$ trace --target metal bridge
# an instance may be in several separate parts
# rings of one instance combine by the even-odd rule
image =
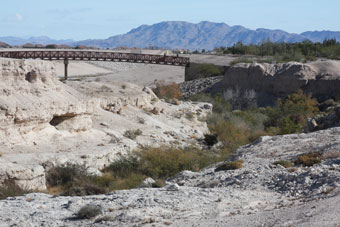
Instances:
[[[86,61],[102,61],[125,62],[137,63],[156,64],[166,65],[183,66],[190,66],[190,59],[185,57],[172,56],[160,55],[144,54],[126,53],[122,53],[109,51],[87,50],[30,50],[32,49],[24,50],[16,50],[0,49],[0,57],[4,58],[25,59],[31,59],[54,60],[64,60],[65,68],[65,75],[64,79],[67,80],[67,68],[69,60]]]

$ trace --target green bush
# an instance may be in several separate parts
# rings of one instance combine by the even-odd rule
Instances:
[[[267,56],[271,56],[278,62],[299,61],[314,60],[319,57],[334,59],[340,59],[340,43],[335,39],[325,39],[322,43],[318,42],[314,43],[310,41],[306,41],[295,43],[275,43],[269,40],[266,40],[262,43],[258,45],[251,44],[249,45],[245,45],[241,42],[239,42],[230,47],[221,47],[215,48],[215,51],[220,54],[235,54],[244,55]]]
[[[105,168],[104,171],[114,177],[113,185],[112,188],[119,189],[125,189],[134,188],[139,185],[145,178],[150,177],[156,180],[157,184],[155,186],[162,186],[165,179],[171,177],[184,170],[197,171],[204,167],[220,160],[224,160],[226,156],[226,151],[222,150],[218,152],[210,151],[204,151],[195,147],[177,148],[166,146],[160,147],[144,147],[131,153],[131,154],[121,158],[112,163],[109,167]]]
[[[48,186],[66,185],[77,180],[77,179],[86,177],[86,171],[84,167],[82,166],[77,165],[73,164],[69,164],[67,165],[61,166],[57,166],[53,168],[49,169],[49,170],[46,175],[46,179]]]
[[[297,133],[302,131],[306,124],[307,118],[313,116],[319,112],[317,100],[311,98],[311,95],[304,94],[300,89],[298,92],[290,95],[283,100],[279,100],[274,107],[266,107],[262,112],[269,117],[264,124],[267,130],[265,131],[275,131],[279,134],[284,134]],[[277,130],[273,130],[276,126]]]
[[[123,178],[128,176],[131,174],[139,174],[156,179],[164,179],[173,176],[181,171],[186,170],[198,171],[200,169],[212,163],[218,159],[217,155],[212,152],[203,151],[194,147],[183,148],[185,149],[163,146],[161,147],[144,147],[139,150],[134,152],[128,156],[120,159],[114,162],[107,168],[104,170],[110,172],[114,176]]]
[[[209,77],[218,76],[222,74],[221,70],[215,65],[213,64],[203,63],[205,64],[199,64],[198,68],[198,72],[203,75],[205,76],[203,77]]]

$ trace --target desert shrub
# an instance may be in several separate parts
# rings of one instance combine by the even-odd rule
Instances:
[[[140,161],[138,155],[136,155],[134,153],[124,156],[121,157],[112,163],[111,162],[110,166],[103,170],[106,172],[108,172],[112,173],[113,176],[118,177],[122,177],[122,178],[126,177],[131,173],[138,169],[140,164]]]
[[[186,68],[185,75],[185,80],[188,81],[202,78],[206,78],[211,77],[223,75],[226,69],[226,67],[216,65],[207,63],[191,63],[190,67],[188,68]]]
[[[170,84],[165,84],[165,82],[161,81],[163,82],[158,82],[156,83],[156,87],[154,90],[155,94],[160,98],[163,98],[168,100],[173,99],[178,99],[182,97],[182,95],[177,84],[174,82]]]
[[[273,42],[269,40],[265,40],[263,43],[256,45],[253,44],[245,45],[241,42],[239,42],[230,47],[221,47],[215,48],[215,51],[220,54],[236,54],[245,55],[268,56],[272,56],[277,62],[298,61],[313,60],[318,57],[321,57],[335,59],[339,59],[340,47],[340,43],[335,40],[337,39],[327,39],[322,42],[318,42],[314,43],[310,41],[305,41],[294,43],[288,43],[280,42],[282,43]]]
[[[237,160],[235,161],[224,163],[218,166],[215,170],[215,172],[229,170],[234,170],[239,169],[243,167],[243,162],[245,161],[241,160]]]
[[[239,58],[238,58],[230,62],[230,65],[234,65],[240,63],[253,63],[254,61],[254,59],[252,59],[245,57],[241,57]]]
[[[322,158],[322,154],[318,152],[312,152],[310,153],[304,154],[297,157],[297,158],[294,162],[295,165],[312,166],[321,162]]]
[[[209,125],[208,125],[211,132],[217,135],[218,135],[218,139],[222,142],[224,146],[232,151],[233,151],[240,146],[248,143],[249,142],[248,137],[249,139],[250,132],[249,127],[243,122],[233,122],[225,119],[218,116],[216,116],[216,119],[211,119],[213,118],[208,119]]]
[[[124,132],[124,136],[132,140],[135,140],[137,137],[138,136],[142,135],[142,131],[139,129],[135,130],[128,130]]]
[[[306,124],[307,118],[313,116],[319,112],[317,100],[311,98],[311,95],[304,94],[300,89],[298,92],[290,95],[283,100],[279,100],[274,107],[268,107],[264,109],[263,113],[269,117],[264,124],[267,130],[268,129],[274,132],[273,127],[279,128],[277,129],[278,134],[284,134],[297,133],[302,131]]]
[[[280,161],[276,161],[272,164],[276,165],[280,165],[286,168],[292,167],[293,165],[293,163],[289,161],[283,160],[278,160]]]
[[[112,190],[119,190],[130,189],[138,187],[142,182],[142,181],[148,177],[144,175],[137,173],[131,173],[131,172],[124,177],[122,177],[116,176],[114,181],[113,182],[111,187],[109,188]]]
[[[67,164],[69,165],[57,166],[56,167],[49,169],[49,170],[46,175],[46,180],[48,185],[50,186],[65,185],[73,182],[77,179],[86,177],[86,171],[84,167],[79,165],[71,164]]]
[[[205,134],[204,136],[204,140],[205,144],[209,146],[213,146],[218,143],[218,139],[216,134]]]
[[[167,178],[173,176],[179,172],[184,170],[188,170],[197,171],[202,168],[212,163],[214,159],[214,155],[194,147],[191,147],[183,149],[170,147],[154,148],[150,147],[146,147],[139,152],[138,155],[140,159],[140,164],[143,170],[143,173],[146,175],[156,179],[161,178]]]
[[[8,180],[4,182],[3,182],[1,186],[0,187],[0,200],[5,199],[9,197],[13,197],[20,196],[30,193],[31,191],[23,189],[16,184],[13,180]]]
[[[219,160],[222,153],[216,153],[212,151],[204,151],[195,147],[177,148],[166,146],[160,147],[143,147],[127,156],[122,157],[114,162],[103,171],[110,173],[115,179],[115,187],[121,189],[132,188],[137,186],[147,177],[151,177],[157,181],[157,185],[162,185],[162,183],[166,178],[171,177],[184,170],[198,171],[200,169]]]
[[[260,136],[265,135],[264,128],[264,123],[268,118],[265,114],[258,110],[254,109],[231,111],[231,105],[223,99],[222,95],[220,94],[212,96],[205,94],[199,94],[190,98],[190,100],[195,101],[209,102],[213,104],[213,113],[207,117],[206,121],[210,130],[212,134],[216,135],[218,139],[222,142],[226,150],[233,151],[240,146],[246,144],[255,140]]]
[[[197,69],[199,74],[205,75],[203,76],[205,77],[209,77],[218,76],[222,74],[221,70],[216,65],[207,63],[203,63],[205,64],[199,64]]]
[[[81,196],[107,193],[109,191],[112,184],[113,178],[107,175],[99,176],[93,176],[88,174],[84,166],[72,164],[67,164],[69,165],[57,166],[52,168],[47,172],[46,177],[49,192],[54,194],[58,194],[66,196]]]
[[[81,185],[79,186],[75,185],[65,188],[61,194],[63,196],[79,196],[96,195],[108,193],[108,188],[104,187],[101,187],[90,183],[88,184]]]
[[[100,206],[96,205],[85,205],[76,213],[76,217],[80,219],[89,219],[97,216],[102,213],[102,208]]]

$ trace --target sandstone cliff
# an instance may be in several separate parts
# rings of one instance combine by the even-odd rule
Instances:
[[[300,89],[307,93],[312,93],[312,95],[322,101],[340,94],[340,61],[317,61],[315,62],[305,64],[301,63],[293,62],[281,64],[254,63],[250,64],[242,63],[236,65],[230,68],[225,75],[222,84],[225,98],[229,100],[235,100],[236,98],[241,96],[244,100],[238,98],[242,105],[248,102],[253,102],[260,106],[264,106],[269,104],[273,104],[277,98],[283,98],[292,93],[296,92]]]

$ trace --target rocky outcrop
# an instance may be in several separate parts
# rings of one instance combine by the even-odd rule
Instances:
[[[67,81],[63,83],[58,80],[55,74],[55,66],[53,62],[29,60],[0,59],[0,184],[10,180],[26,189],[41,190],[45,189],[45,173],[49,168],[57,165],[72,164],[84,165],[89,172],[94,173],[108,165],[121,155],[142,145],[159,145],[163,144],[183,146],[193,145],[209,131],[205,123],[197,120],[210,112],[212,108],[211,104],[185,102],[174,105],[160,101],[150,88],[126,83],[114,82],[101,83],[94,81]],[[131,139],[125,136],[125,131],[140,129],[142,134],[135,139]]]
[[[0,140],[3,144],[32,142],[32,134],[38,133],[44,129],[49,129],[53,131],[54,127],[63,122],[63,126],[58,126],[62,129],[67,129],[66,124],[72,117],[80,116],[84,119],[93,112],[93,105],[89,102],[76,97],[77,91],[66,87],[56,78],[54,63],[50,62],[29,60],[23,60],[1,59],[0,64]],[[91,128],[91,122],[87,118],[86,123],[86,127],[82,126],[74,126],[75,128],[80,127],[82,130]],[[57,123],[56,119],[64,119]],[[48,132],[45,136],[46,140],[49,136]],[[84,124],[79,121],[74,123]]]
[[[168,180],[167,185],[163,188],[142,188],[117,191],[104,195],[77,197],[54,196],[36,193],[0,201],[0,223],[10,226],[34,226],[38,225],[55,226],[73,225],[88,226],[134,226],[138,225],[155,226],[171,225],[176,226],[242,226],[338,226],[340,219],[338,213],[340,201],[340,144],[340,127],[307,134],[296,134],[272,137],[268,136],[261,138],[254,143],[242,147],[237,150],[234,159],[243,160],[243,167],[235,170],[214,171],[221,163],[216,164],[197,172],[185,171]],[[281,160],[293,161],[299,155],[317,151],[322,153],[323,158],[320,163],[309,167],[298,165],[287,168],[273,162]],[[76,215],[79,210],[86,205],[101,207],[102,213],[92,219],[78,219]],[[147,187],[152,183],[152,179],[145,179]]]
[[[300,89],[306,93],[311,93],[315,97],[322,101],[335,96],[339,95],[340,79],[340,61],[332,61],[318,61],[304,64],[302,63],[292,62],[281,64],[254,63],[250,64],[240,63],[230,68],[225,75],[223,81],[223,91],[227,94],[225,98],[232,101],[234,99],[238,96],[247,96],[246,92],[255,94],[255,101],[258,106],[265,106],[269,104],[273,104],[277,98],[283,98],[292,93],[296,92]]]
[[[315,131],[322,130],[334,127],[340,127],[340,105],[336,106],[331,106],[327,108],[328,112],[322,112],[314,117],[307,120],[307,125],[305,131],[306,132],[311,132]]]
[[[182,94],[184,98],[188,98],[196,94],[203,92],[210,93],[208,92],[213,92],[213,88],[215,90],[218,85],[222,81],[223,77],[224,76],[217,76],[215,77],[211,77],[186,81],[178,85],[179,89]]]

